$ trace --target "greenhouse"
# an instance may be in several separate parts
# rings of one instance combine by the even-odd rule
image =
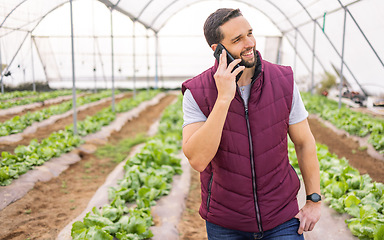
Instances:
[[[384,15],[384,2],[378,0],[158,0],[0,0],[0,61],[1,71],[0,89],[0,220],[4,225],[0,233],[0,239],[208,239],[205,222],[199,214],[201,200],[200,185],[204,184],[183,153],[183,96],[180,91],[184,82],[212,67],[217,61],[204,36],[203,26],[208,16],[219,8],[238,8],[251,25],[256,49],[265,61],[277,66],[289,66],[308,115],[307,121],[316,143],[316,150],[320,170],[321,208],[322,216],[313,231],[303,232],[306,239],[384,239]],[[295,146],[289,139],[287,145],[289,161],[299,176],[302,185],[296,197],[301,208],[305,203],[305,191]]]

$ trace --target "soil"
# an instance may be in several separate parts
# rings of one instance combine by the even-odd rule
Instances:
[[[12,153],[17,146],[22,145],[28,145],[32,139],[36,139],[40,141],[45,138],[49,137],[50,133],[65,129],[65,127],[73,123],[73,114],[65,118],[60,119],[54,124],[46,128],[40,128],[37,132],[30,134],[23,134],[23,138],[21,141],[12,143],[0,143],[0,152],[4,152],[3,151]],[[84,120],[87,116],[91,116],[95,114],[104,108],[111,106],[111,99],[95,106],[89,107],[82,111],[77,111],[77,120],[80,121]],[[130,98],[132,95],[132,93],[127,93],[121,98],[115,100],[116,104],[125,98]],[[40,106],[38,110],[41,110]]]
[[[118,163],[112,162],[109,158],[101,159],[92,154],[88,154],[82,153],[82,160],[72,165],[65,171],[57,177],[47,182],[39,182],[35,184],[34,188],[30,191],[21,199],[11,204],[0,212],[0,221],[2,226],[0,229],[0,240],[14,240],[37,239],[42,240],[55,239],[60,231],[73,219],[79,215],[87,205],[99,186],[103,184],[106,178]],[[145,134],[153,123],[160,117],[163,110],[175,99],[175,95],[168,95],[160,101],[160,103],[143,111],[139,116],[126,124],[120,132],[114,132],[107,142],[113,144],[125,138],[133,138],[138,134]],[[64,127],[66,123],[61,122],[54,124]],[[91,114],[88,110],[85,115]],[[39,131],[35,134],[40,134]]]
[[[380,160],[370,157],[366,150],[362,150],[357,142],[346,136],[341,136],[337,135],[330,129],[326,127],[316,119],[309,119],[310,128],[317,142],[328,146],[330,152],[336,154],[339,158],[344,157],[349,160],[349,164],[359,170],[361,174],[368,173],[374,181],[380,182],[384,183],[384,162]],[[201,201],[199,173],[191,169],[191,185],[189,194],[186,200],[186,207],[183,213],[182,218],[178,226],[181,240],[193,240],[198,239],[207,240],[205,222],[198,213]]]
[[[336,134],[330,129],[326,127],[320,122],[316,119],[309,118],[309,123],[313,134],[317,143],[327,145],[330,152],[336,154],[340,158],[344,157],[348,160],[350,165],[360,171],[360,174],[369,174],[373,181],[384,183],[384,161],[371,157],[364,148],[360,148],[359,144],[355,141],[345,135],[341,136]]]
[[[51,101],[40,102],[43,104],[40,106],[38,106],[31,109],[27,109],[19,113],[11,114],[4,115],[0,116],[0,122],[4,122],[13,118],[13,117],[22,115],[28,112],[32,112],[30,113],[37,111],[47,108],[54,105],[58,105],[66,101],[72,101],[72,99],[68,100],[63,100],[59,102],[55,103],[48,103]],[[82,96],[82,97],[87,95],[89,94],[82,94],[77,97]],[[23,97],[26,98],[28,97]],[[13,100],[8,100],[11,101]]]
[[[83,154],[81,161],[73,165],[59,176],[48,182],[38,182],[33,189],[21,199],[0,211],[0,221],[3,225],[0,229],[0,239],[21,239],[55,239],[61,229],[82,212],[99,186],[103,184],[107,176],[117,164],[107,159],[99,159],[93,154]],[[330,152],[334,153],[340,157],[348,158],[350,164],[359,170],[361,174],[368,173],[374,181],[384,182],[384,162],[370,157],[365,150],[361,150],[358,143],[346,136],[340,136],[335,134],[316,119],[308,119],[313,134],[317,142],[328,146]],[[200,189],[199,173],[191,169],[191,182],[189,195],[186,201],[186,206],[179,224],[180,240],[203,240],[207,239],[204,220],[202,220],[198,212],[201,200]],[[175,96],[167,96],[161,103],[144,111],[140,116],[130,122],[118,133],[114,133],[108,141],[113,144],[124,138],[129,138],[141,133],[145,133],[149,127],[160,115],[163,109],[173,100]],[[87,110],[86,115],[91,115]]]

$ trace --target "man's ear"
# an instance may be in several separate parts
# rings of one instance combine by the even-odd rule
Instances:
[[[215,51],[218,44],[212,44],[211,47],[212,50]]]

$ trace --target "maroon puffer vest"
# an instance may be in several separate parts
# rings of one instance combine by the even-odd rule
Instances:
[[[208,166],[200,175],[201,184],[202,202],[199,212],[203,219],[226,228],[249,232],[259,232],[271,229],[294,217],[299,212],[296,196],[300,187],[300,183],[296,173],[289,163],[287,151],[287,133],[289,125],[289,115],[292,103],[293,87],[293,74],[291,68],[277,65],[262,60],[262,71],[252,85],[248,106],[250,128],[248,132],[244,103],[238,91],[230,106],[223,129],[223,133],[218,151]],[[189,89],[203,113],[208,117],[213,108],[217,95],[217,91],[213,75],[217,69],[217,61],[214,66],[201,74],[184,82],[182,86],[182,93]],[[250,148],[249,136],[251,138],[253,148]]]

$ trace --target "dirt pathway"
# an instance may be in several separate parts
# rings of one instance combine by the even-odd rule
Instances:
[[[384,161],[373,158],[369,155],[365,149],[361,149],[358,143],[350,138],[346,136],[340,136],[336,134],[330,129],[326,127],[320,122],[316,119],[311,119],[310,117],[309,122],[313,134],[317,143],[320,143],[328,146],[330,152],[336,154],[340,158],[344,157],[349,160],[349,164],[360,171],[360,174],[364,174],[368,173],[374,181],[380,182],[384,183]]]
[[[0,122],[4,122],[11,119],[16,116],[20,116],[25,114],[28,112],[36,112],[54,105],[58,105],[66,101],[72,101],[72,98],[65,98],[65,96],[64,96],[56,98],[50,99],[49,99],[43,102],[39,102],[43,104],[29,109],[25,109],[24,111],[16,113],[3,115],[0,115]],[[77,97],[83,97],[89,95],[89,93],[81,94]],[[15,99],[13,99],[9,101],[13,101]],[[57,100],[60,98],[62,100]],[[4,109],[2,110],[6,110],[8,109]]]
[[[57,121],[53,124],[48,127],[44,128],[39,128],[35,133],[23,135],[23,140],[18,142],[10,143],[0,143],[0,152],[6,151],[7,152],[13,152],[16,147],[20,145],[29,145],[30,141],[35,138],[39,141],[43,139],[48,137],[52,133],[61,130],[65,129],[65,127],[73,123],[73,116],[72,114],[69,116],[61,119]],[[77,112],[77,117],[78,121],[84,120],[87,116],[91,116],[95,114],[101,110],[110,106],[111,106],[111,99],[95,106],[88,107],[88,108],[82,111]],[[116,99],[116,105],[120,101],[126,98],[130,98],[132,95],[131,93],[127,93],[123,98]]]
[[[329,147],[329,151],[336,154],[340,157],[344,157],[348,159],[351,166],[355,167],[363,174],[367,173],[371,176],[373,180],[384,183],[384,162],[371,157],[367,154],[366,150],[360,150],[359,144],[353,140],[344,136],[340,136],[336,134],[330,129],[321,124],[317,119],[309,119],[310,126],[317,143],[325,144]],[[189,194],[186,200],[186,207],[179,225],[180,239],[183,240],[192,240],[199,239],[203,240],[207,239],[206,233],[205,222],[198,213],[201,201],[199,173],[191,169],[191,185]]]
[[[51,239],[55,239],[60,230],[67,225],[70,221],[81,213],[99,186],[103,184],[109,173],[113,170],[117,163],[112,162],[108,159],[99,159],[93,154],[82,154],[82,160],[77,163],[72,165],[58,177],[48,182],[38,182],[33,189],[21,199],[5,208],[0,213],[0,221],[3,225],[0,229],[0,240]],[[169,95],[162,99],[158,105],[149,108],[142,112],[139,117],[127,123],[121,131],[112,135],[108,142],[113,144],[122,139],[129,138],[133,138],[138,134],[143,134],[147,132],[152,123],[158,119],[163,111],[174,99],[175,95]]]

